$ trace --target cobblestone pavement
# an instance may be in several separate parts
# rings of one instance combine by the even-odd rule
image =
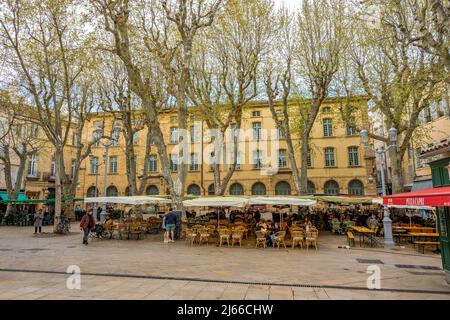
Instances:
[[[160,236],[147,236],[145,240],[92,240],[88,247],[81,245],[81,232],[75,232],[67,236],[51,235],[51,227],[44,227],[44,234],[34,236],[32,227],[0,227],[0,299],[225,299],[274,299],[278,300],[303,299],[439,299],[450,300],[450,286],[445,282],[440,256],[432,253],[420,254],[412,248],[399,249],[365,248],[339,249],[338,245],[346,245],[346,237],[322,233],[319,237],[319,248],[317,252],[312,249],[255,249],[252,243],[244,243],[242,247],[218,247],[212,244],[191,247],[182,241],[170,244],[163,244]],[[72,265],[80,266],[81,274],[81,290],[69,290],[66,286],[68,275],[65,270]],[[381,290],[367,290],[367,268],[372,265],[379,266],[381,273]]]

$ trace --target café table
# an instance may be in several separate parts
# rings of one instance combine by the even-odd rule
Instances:
[[[363,241],[364,243],[365,236],[367,236],[370,238],[371,242],[371,246],[373,246],[373,236],[375,233],[376,232],[372,230],[365,227],[359,226],[352,226],[352,230],[359,234],[360,246],[361,248]]]

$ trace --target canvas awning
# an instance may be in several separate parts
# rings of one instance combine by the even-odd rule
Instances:
[[[46,203],[46,204],[55,202],[55,200],[54,198],[48,199],[28,199],[28,198],[20,200],[20,196],[19,199],[13,200],[8,200],[4,201],[5,203],[24,204],[31,204]],[[61,199],[62,202],[75,201],[83,201],[83,198],[65,198]]]
[[[85,198],[84,201],[86,203],[102,203],[123,204],[137,205],[154,204],[166,204],[171,203],[171,200],[165,198],[148,196],[132,196],[128,197],[99,197]]]
[[[337,203],[348,204],[368,204],[381,203],[381,198],[372,197],[344,196],[318,196],[317,199],[318,200],[325,202]]]
[[[249,204],[260,205],[287,205],[308,206],[314,205],[318,202],[317,201],[309,199],[302,198],[296,197],[266,197],[262,196],[260,197],[253,197],[249,200]]]
[[[28,200],[28,199],[25,194],[21,193],[19,193],[17,199],[11,201],[24,201]],[[10,201],[12,200],[8,200],[8,194],[3,192],[1,192],[0,195],[0,200],[3,201]]]
[[[439,188],[434,188],[412,192],[392,195],[383,197],[383,205],[400,205],[418,207],[445,207],[450,206],[450,187],[443,187]]]
[[[183,205],[186,207],[233,207],[242,208],[247,205],[249,201],[247,198],[239,197],[201,197],[196,199],[183,201]]]

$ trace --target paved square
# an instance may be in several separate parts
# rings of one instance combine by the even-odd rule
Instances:
[[[365,248],[339,249],[337,246],[346,244],[346,238],[326,233],[319,235],[319,251],[300,249],[255,249],[252,243],[245,243],[242,247],[192,246],[186,245],[183,240],[172,244],[163,244],[160,236],[146,236],[146,240],[92,240],[88,247],[81,245],[81,233],[76,232],[66,236],[51,235],[51,227],[44,227],[45,234],[34,236],[31,227],[0,227],[0,299],[159,299],[168,300],[221,299],[225,300],[238,299],[302,300],[307,299],[450,299],[450,286],[445,282],[440,256],[432,253],[420,254],[411,248],[399,249]],[[369,260],[379,260],[384,264],[375,264],[381,271],[381,290],[367,290]],[[69,265],[77,265],[81,270],[81,290],[67,290],[66,281],[69,276],[66,272]],[[400,268],[396,265],[422,266],[418,268]]]

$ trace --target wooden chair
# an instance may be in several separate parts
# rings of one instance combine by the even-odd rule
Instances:
[[[265,233],[260,231],[257,231],[255,232],[256,236],[256,248],[257,248],[262,245],[264,249],[265,247],[266,249],[266,237]]]
[[[231,231],[228,229],[219,229],[219,246],[222,246],[225,242],[229,245],[228,246],[230,245],[230,241]]]
[[[285,240],[286,232],[284,231],[279,231],[275,233],[273,239],[273,247],[277,246],[279,250],[280,244],[282,244],[286,248]]]
[[[304,238],[304,233],[301,231],[293,231],[292,233],[291,231],[292,243],[292,248],[295,248],[298,243],[303,250]]]
[[[244,233],[245,231],[239,228],[238,228],[234,230],[231,235],[231,246],[235,246],[234,245],[235,242],[239,243],[240,247],[242,246],[242,242],[244,235]]]
[[[308,231],[310,232],[306,232],[305,240],[306,244],[307,251],[308,249],[309,251],[309,246],[312,245],[314,246],[316,251],[317,251],[317,243],[318,233],[313,231]]]
[[[143,238],[144,237],[145,231],[144,227],[139,223],[135,222],[137,223],[132,223],[130,226],[129,233],[129,237],[136,236],[136,240],[138,240],[141,238],[141,234]]]
[[[211,236],[211,234],[209,230],[209,228],[205,227],[201,229],[198,229],[198,242],[200,245],[204,242],[206,242],[207,246],[209,244],[209,240]]]
[[[120,223],[117,225],[117,229],[120,239],[122,240],[123,235],[126,235],[128,240],[130,235],[129,232],[129,225],[125,223]]]
[[[197,232],[196,234],[192,229],[186,228],[185,231],[185,242],[190,244],[192,246],[194,243],[197,236]]]

